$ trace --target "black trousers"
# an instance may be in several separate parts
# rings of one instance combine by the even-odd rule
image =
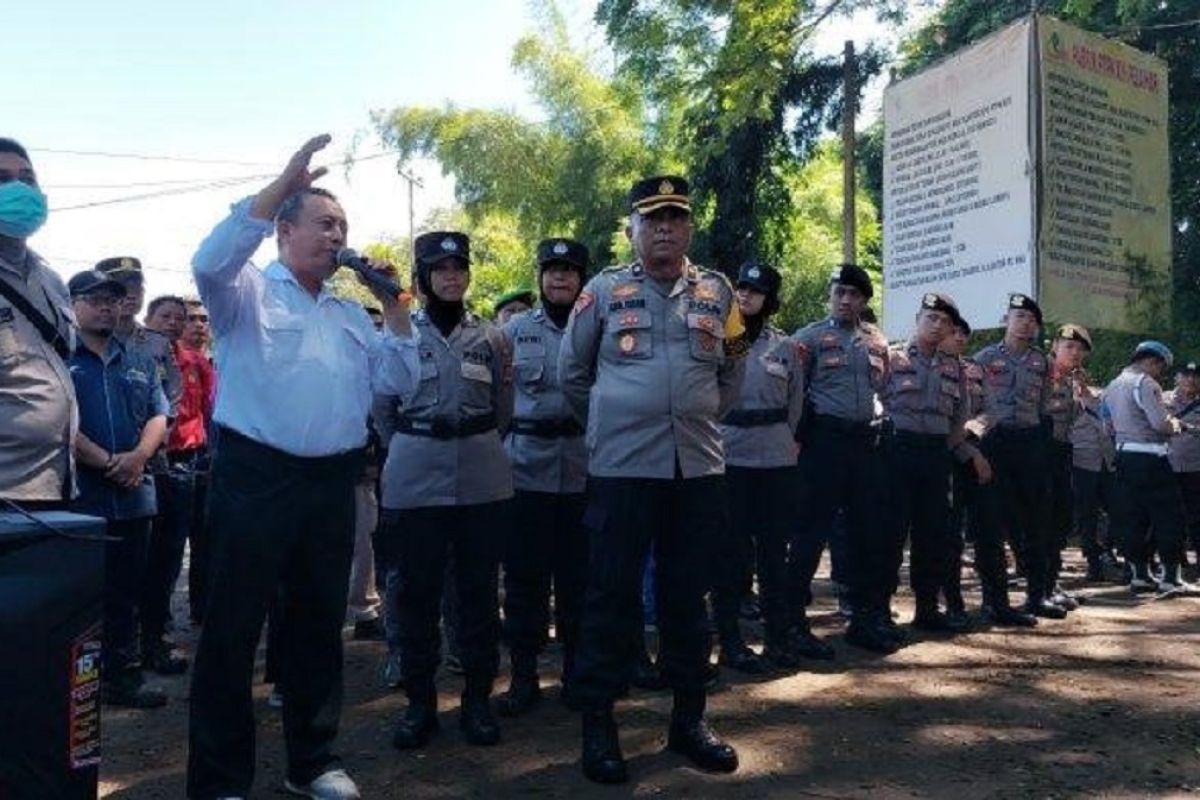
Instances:
[[[589,504],[583,520],[589,535],[589,568],[580,639],[573,681],[577,697],[588,707],[608,708],[628,683],[633,657],[630,628],[640,616],[642,574],[650,546],[654,548],[656,575],[656,605],[660,644],[658,663],[664,676],[678,694],[704,698],[710,639],[704,598],[712,583],[713,557],[717,551],[725,504],[723,475],[688,479],[589,478]]]
[[[137,662],[140,657],[139,631],[140,606],[146,570],[146,560],[152,517],[129,520],[110,520],[107,525],[107,535],[116,539],[105,544],[105,578],[103,600],[102,662],[105,678],[110,679]]]
[[[546,644],[550,612],[551,587],[553,583],[556,634],[564,649],[564,678],[568,674],[577,646],[587,569],[587,536],[582,521],[586,505],[586,494],[557,494],[545,492],[517,491],[512,502],[504,556],[504,638],[513,653],[538,654]]]
[[[889,600],[897,589],[905,542],[911,537],[910,582],[918,604],[936,605],[938,591],[946,582],[954,550],[949,535],[949,502],[951,459],[944,436],[915,436],[899,432],[884,438],[881,449],[887,476],[886,524],[890,535],[885,570],[874,579]]]
[[[750,468],[729,466],[725,478],[728,503],[727,521],[721,536],[714,595],[714,608],[723,641],[727,635],[738,631],[740,603],[745,594],[745,573],[757,562],[760,596],[766,645],[777,647],[785,644],[790,621],[790,614],[786,586],[788,541],[794,528],[796,517],[796,497],[799,486],[797,467],[769,468]]]
[[[1119,496],[1117,519],[1117,528],[1125,537],[1124,557],[1131,564],[1142,567],[1148,564],[1155,549],[1166,567],[1171,568],[1180,563],[1184,554],[1184,517],[1179,485],[1166,457],[1144,453],[1118,452],[1116,461]]]
[[[193,465],[193,514],[188,533],[189,543],[188,593],[189,601],[189,614],[191,619],[198,622],[202,621],[207,595],[207,577],[211,536],[209,527],[208,490],[211,465],[211,448],[199,453]]]
[[[1200,554],[1200,471],[1175,473],[1183,499],[1187,540],[1187,545]]]
[[[1051,440],[1048,448],[1049,474],[1049,496],[1046,541],[1048,550],[1047,583],[1052,588],[1057,582],[1062,566],[1062,553],[1066,546],[1072,530],[1073,504],[1072,486],[1073,468],[1073,449],[1072,444]]]
[[[144,651],[161,640],[171,616],[171,599],[180,574],[183,555],[194,511],[194,476],[185,464],[174,463],[168,472],[155,476],[158,513],[155,518],[149,542],[146,573],[142,599],[143,610],[141,638]]]
[[[951,485],[951,500],[948,521],[947,538],[949,549],[947,556],[948,564],[942,589],[948,609],[962,610],[961,560],[965,547],[965,527],[974,512],[974,498],[978,482],[974,467],[971,463],[956,462],[952,468]]]
[[[255,655],[267,610],[281,588],[284,596],[281,624],[283,662],[281,690],[287,701],[282,712],[290,779],[308,783],[337,760],[332,751],[342,706],[342,633],[354,536],[354,483],[361,467],[361,453],[321,458],[297,458],[223,429],[212,473],[210,508],[213,533],[208,601],[194,668],[191,697],[188,793],[193,799],[247,794],[252,784],[255,759],[255,726],[251,692]]]
[[[1110,528],[1115,527],[1111,524],[1114,507],[1114,495],[1115,487],[1114,474],[1108,470],[1091,471],[1073,467],[1072,488],[1074,503],[1075,528],[1080,538],[1082,552],[1089,563],[1096,562],[1102,554],[1112,549],[1109,543],[1101,543],[1099,536],[1099,513],[1102,508],[1110,517]]]
[[[1045,538],[1048,497],[1046,438],[1041,428],[999,429],[988,434],[981,443],[981,450],[992,466],[993,481],[977,487],[975,512],[972,516],[972,529],[976,554],[976,568],[983,586],[985,603],[1000,605],[1007,603],[1007,578],[1003,545],[1006,533],[1016,550],[1018,560],[1025,566],[1029,598],[1043,598],[1047,592],[1046,573],[1048,558]]]
[[[403,676],[408,692],[430,690],[441,658],[439,626],[447,561],[452,555],[454,564],[453,576],[458,596],[456,627],[462,643],[461,660],[470,687],[489,692],[498,668],[498,571],[506,502],[456,506],[442,506],[400,510],[385,509],[379,542],[384,563],[398,574],[397,606]]]
[[[886,545],[889,535],[881,523],[882,461],[873,435],[847,433],[817,425],[811,432],[801,452],[799,465],[803,489],[802,516],[791,544],[792,572],[791,586],[795,611],[801,615],[812,598],[811,585],[825,543],[834,532],[838,511],[842,511],[842,522],[845,545],[845,580],[855,607],[867,612],[886,601],[885,590],[878,583],[878,576],[885,573],[889,559]]]

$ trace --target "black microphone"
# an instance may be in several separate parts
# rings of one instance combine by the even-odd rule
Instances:
[[[346,267],[353,270],[374,288],[392,297],[397,298],[405,291],[399,283],[371,268],[367,263],[353,248],[343,247],[338,250],[335,257],[335,262],[338,267]]]

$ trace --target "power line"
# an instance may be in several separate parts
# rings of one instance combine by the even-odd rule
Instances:
[[[167,161],[187,163],[237,165],[242,166],[269,167],[274,165],[268,163],[218,159],[213,159],[184,156],[157,155],[130,153],[114,153],[110,152],[46,148],[29,148],[31,151],[73,156],[158,161]]]
[[[126,189],[152,187],[209,183],[217,179],[212,176],[205,177],[167,180],[147,181],[139,181],[111,184],[63,184],[41,185],[43,189],[48,191],[69,190],[89,190]],[[271,177],[271,175],[264,173],[264,177]],[[235,178],[239,178],[244,176],[230,176]]]
[[[260,174],[225,178],[213,180],[206,183],[180,186],[157,191],[81,203],[50,209],[55,213],[128,203],[144,200],[231,187],[252,181],[263,180],[275,177],[275,173]],[[353,157],[341,162],[333,162],[322,166],[329,168],[341,163],[351,166],[363,162],[394,155],[391,151],[384,151],[360,157]]]

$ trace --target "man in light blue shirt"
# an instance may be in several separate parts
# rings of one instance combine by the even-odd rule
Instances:
[[[254,716],[250,689],[255,651],[268,606],[280,586],[284,600],[282,613],[284,726],[288,757],[287,790],[314,798],[358,798],[360,793],[332,755],[342,698],[342,629],[354,535],[354,487],[367,437],[371,369],[380,340],[362,306],[333,296],[325,286],[347,234],[346,218],[334,195],[311,185],[326,169],[308,169],[312,156],[330,142],[328,135],[307,142],[292,158],[282,174],[256,196],[239,202],[201,245],[193,261],[194,276],[215,334],[215,359],[221,381],[214,416],[219,431],[210,487],[210,518],[213,535],[208,600],[193,678],[188,787],[190,798],[243,797],[252,789],[254,760]],[[247,262],[273,229],[278,235],[279,256],[262,271]],[[397,297],[378,296],[390,327],[402,333],[409,323]]]

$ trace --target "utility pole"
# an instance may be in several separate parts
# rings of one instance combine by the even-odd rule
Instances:
[[[407,182],[408,198],[408,213],[410,248],[410,258],[415,244],[415,222],[414,199],[414,187],[424,188],[423,182],[413,174],[411,170],[406,171],[398,165],[397,170],[398,175]]]
[[[842,123],[842,137],[844,166],[843,179],[843,262],[849,264],[856,263],[856,215],[855,126],[857,93],[856,84],[856,60],[854,41],[846,41],[844,50],[843,87],[844,104]]]

